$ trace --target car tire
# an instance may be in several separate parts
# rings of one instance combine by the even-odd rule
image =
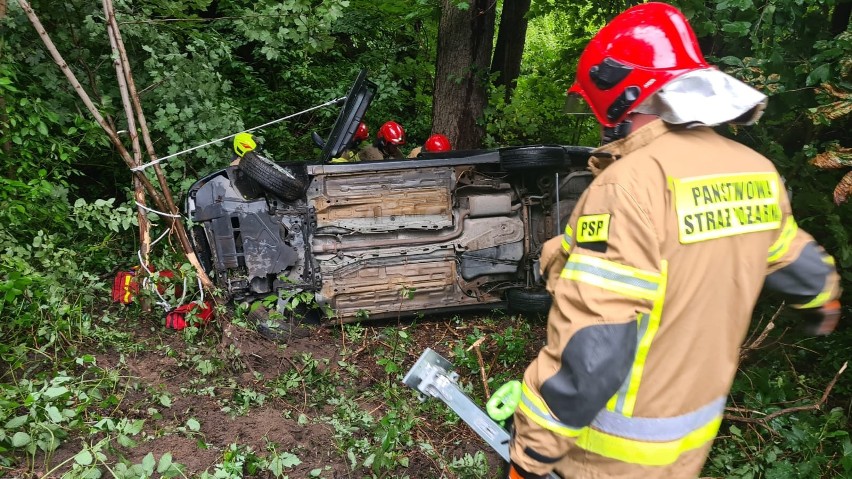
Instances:
[[[545,288],[539,287],[531,287],[529,288],[518,288],[508,289],[507,296],[508,307],[510,311],[533,315],[547,315],[552,305],[552,299],[550,294]]]
[[[506,148],[500,150],[500,164],[502,169],[507,172],[520,172],[533,170],[550,169],[561,167],[565,164],[566,158],[565,152],[562,147],[556,146],[524,146],[526,147]]]
[[[286,200],[295,200],[304,194],[306,187],[305,183],[291,168],[280,165],[260,155],[248,153],[241,160],[239,164],[240,169],[250,178],[267,190]]]

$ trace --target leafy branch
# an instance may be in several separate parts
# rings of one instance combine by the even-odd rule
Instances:
[[[768,423],[777,417],[798,412],[816,410],[820,410],[822,406],[826,402],[831,391],[842,373],[846,370],[848,364],[847,360],[841,367],[826,387],[819,401],[809,405],[796,406],[780,409],[759,418],[740,416],[725,414],[724,417],[727,420],[752,424],[756,424],[771,429]]]
[[[212,292],[215,287],[201,266],[193,250],[163,175],[159,167],[155,168],[162,194],[156,190],[143,171],[134,169],[141,163],[141,156],[135,124],[132,113],[135,109],[148,153],[152,160],[156,160],[147,127],[132,77],[125,49],[118,30],[111,1],[107,0],[103,2],[108,22],[108,31],[113,50],[118,53],[116,68],[133,146],[133,157],[126,149],[114,128],[107,122],[67,64],[41,23],[35,12],[26,0],[17,0],[20,4],[54,61],[60,68],[90,113],[105,132],[127,166],[131,169],[137,189],[137,200],[141,200],[141,188],[152,198],[159,212],[167,212],[163,216],[177,236],[186,257],[196,270],[204,288]],[[144,207],[139,205],[139,217],[147,215]],[[140,221],[143,244],[146,236],[143,225]],[[133,106],[128,105],[132,96]]]

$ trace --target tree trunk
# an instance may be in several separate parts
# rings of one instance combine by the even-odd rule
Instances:
[[[6,113],[6,105],[4,96],[0,96],[0,125],[4,124],[8,122],[8,117]],[[5,19],[7,12],[7,0],[0,0],[0,21]],[[3,152],[7,155],[11,154],[12,149],[10,140],[5,140],[2,145]],[[10,169],[7,173],[7,175],[10,179],[14,179],[16,176],[14,171]],[[0,46],[2,46],[3,39],[0,39]]]
[[[532,0],[504,0],[494,55],[491,67],[491,73],[499,73],[496,79],[496,85],[505,85],[505,99],[508,104],[520,73],[520,69],[525,43],[525,39],[528,22],[526,16]]]
[[[850,20],[850,14],[852,14],[852,0],[840,0],[836,2],[832,16],[830,30],[832,34],[836,36],[843,32],[848,28]]]
[[[488,102],[486,86],[493,41],[495,17],[495,0],[471,0],[469,9],[463,11],[455,6],[453,0],[441,0],[442,10],[439,28],[433,112],[432,132],[447,135],[454,149],[472,149],[480,147],[485,133],[484,128],[477,124]]]

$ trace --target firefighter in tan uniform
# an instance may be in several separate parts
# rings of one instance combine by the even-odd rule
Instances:
[[[404,128],[398,123],[394,121],[388,121],[381,126],[377,132],[375,142],[359,151],[360,158],[364,161],[372,161],[386,159],[400,159],[404,158],[400,148],[406,141]]]
[[[757,153],[712,131],[711,126],[733,121],[747,125],[759,118],[767,97],[705,63],[692,30],[679,10],[662,3],[647,3],[623,12],[593,38],[580,58],[576,82],[570,91],[583,96],[602,125],[606,144],[595,152],[590,165],[599,173],[576,206],[563,237],[548,241],[541,256],[542,272],[555,302],[548,319],[547,343],[525,372],[511,449],[510,478],[541,478],[553,471],[565,478],[693,478],[698,476],[719,427],[753,309],[763,287],[781,293],[817,325],[816,334],[829,334],[839,318],[839,286],[833,260],[795,223],[781,178],[771,162]]]

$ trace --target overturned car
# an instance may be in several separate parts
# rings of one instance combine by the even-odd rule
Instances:
[[[591,148],[560,145],[536,145],[483,150],[421,153],[417,158],[332,164],[330,160],[341,155],[351,140],[377,89],[362,71],[351,88],[317,162],[273,162],[260,155],[247,154],[238,165],[222,169],[194,183],[186,195],[185,212],[191,221],[191,238],[203,267],[236,302],[251,302],[274,294],[285,299],[297,292],[313,292],[315,302],[341,322],[392,316],[508,307],[520,312],[543,313],[549,308],[550,298],[540,283],[537,264],[543,242],[560,233],[580,195],[592,179],[585,167]]]

